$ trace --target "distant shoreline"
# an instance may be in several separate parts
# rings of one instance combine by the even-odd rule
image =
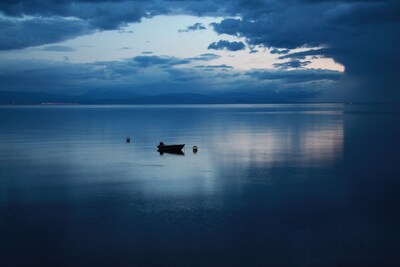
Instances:
[[[254,103],[250,102],[236,103],[61,103],[49,103],[1,103],[0,106],[62,106],[185,106],[208,105],[222,105],[226,106],[247,105],[257,106],[258,105],[285,105],[302,104],[307,105],[330,104],[355,105],[400,105],[400,102],[272,102]]]

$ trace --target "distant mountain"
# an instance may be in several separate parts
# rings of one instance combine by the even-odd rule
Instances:
[[[138,104],[192,104],[211,103],[220,102],[213,96],[212,96],[197,94],[184,93],[180,94],[162,94],[150,96],[145,96],[139,97],[133,100],[133,103]]]
[[[127,91],[92,90],[84,94],[72,96],[70,95],[55,94],[36,92],[22,92],[0,91],[0,104],[32,105],[37,104],[125,104],[207,104],[250,103],[267,103],[290,102],[302,102],[308,99],[309,95],[298,95],[294,100],[293,95],[288,96],[282,95],[266,95],[262,93],[224,93],[209,95],[186,93],[177,93],[153,95],[142,95]]]
[[[58,95],[54,95],[49,93],[35,92],[18,92],[4,91],[0,91],[0,104],[39,104],[47,102],[68,103],[72,100],[69,96]]]
[[[143,95],[133,92],[129,90],[119,89],[120,90],[106,89],[99,89],[95,90],[91,90],[84,94],[78,97],[85,99],[100,100],[109,101],[113,100],[130,99],[137,98],[143,96]]]

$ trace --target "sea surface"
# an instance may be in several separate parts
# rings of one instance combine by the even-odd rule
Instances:
[[[400,106],[392,105],[306,104],[271,104],[267,105],[179,105],[157,106],[0,106],[0,266],[236,266],[400,266]],[[169,144],[185,143],[184,155],[158,153],[156,146],[160,141]],[[199,146],[197,154],[192,151],[193,145]],[[129,135],[131,142],[125,143]]]

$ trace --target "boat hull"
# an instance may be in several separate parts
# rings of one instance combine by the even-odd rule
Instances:
[[[175,145],[158,145],[157,147],[159,151],[168,152],[172,151],[173,152],[180,151],[184,148],[185,144],[179,144]]]

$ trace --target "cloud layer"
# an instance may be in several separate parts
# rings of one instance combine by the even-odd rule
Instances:
[[[342,93],[353,92],[352,96],[361,99],[384,100],[386,99],[400,101],[400,93],[398,87],[398,64],[400,57],[398,46],[400,39],[400,2],[393,0],[361,0],[357,1],[339,0],[295,0],[263,0],[247,1],[239,0],[171,1],[167,0],[105,1],[100,0],[80,1],[65,0],[56,2],[48,0],[41,1],[37,0],[29,1],[3,1],[0,5],[0,50],[8,50],[55,43],[99,30],[117,29],[131,22],[139,22],[143,19],[162,14],[178,14],[224,16],[224,21],[210,25],[219,34],[225,34],[243,38],[249,47],[258,46],[272,49],[272,53],[281,54],[280,58],[290,60],[275,67],[282,68],[293,68],[304,67],[308,62],[308,57],[331,57],[346,67]],[[165,58],[137,58],[135,64],[148,67],[163,62],[164,66],[173,66],[184,63]],[[210,49],[225,49],[235,51],[242,49],[244,43],[233,44],[222,40],[210,45]],[[322,47],[304,52],[286,54],[293,48]],[[196,24],[188,27],[185,31],[198,30],[205,26]],[[172,68],[174,72],[183,71]]]
[[[83,94],[95,90],[107,90],[112,92],[121,91],[144,95],[149,95],[169,93],[191,93],[212,95],[223,94],[234,94],[241,93],[249,96],[276,97],[283,93],[287,96],[308,95],[315,96],[324,91],[331,89],[333,83],[340,78],[341,72],[322,70],[298,70],[294,71],[274,70],[238,71],[227,65],[200,65],[193,67],[181,67],[186,64],[195,63],[207,63],[214,54],[204,54],[194,58],[178,58],[152,55],[148,56],[139,56],[121,61],[100,62],[81,64],[73,64],[68,62],[26,61],[0,62],[0,88],[5,88],[9,91],[31,91],[74,95]],[[24,79],[20,79],[23,74]]]

